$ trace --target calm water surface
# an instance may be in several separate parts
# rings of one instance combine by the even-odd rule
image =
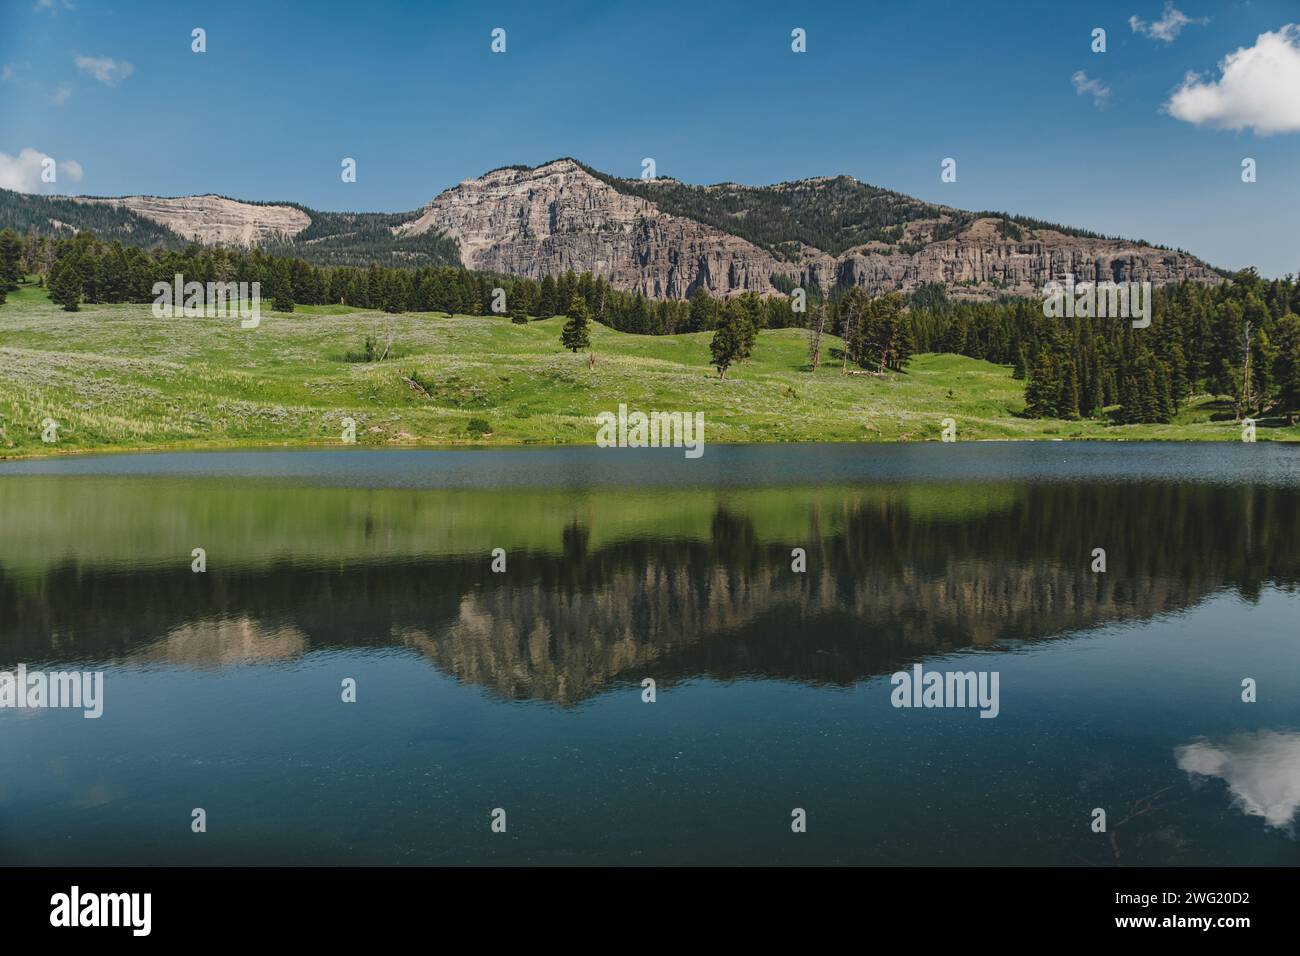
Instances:
[[[79,711],[0,709],[0,864],[422,864],[459,863],[1294,864],[1300,861],[1300,449],[1283,445],[1040,444],[712,446],[695,462],[672,450],[350,451],[164,454],[0,463],[0,669],[103,670],[104,717],[85,721]],[[890,674],[920,662],[926,669],[999,672],[1001,713],[891,707]],[[207,810],[208,833],[190,832],[192,808]],[[492,834],[489,814],[505,807],[508,832]],[[807,809],[808,832],[790,832],[794,807]],[[1242,679],[1257,680],[1258,702],[1241,702]],[[1095,807],[1107,810],[1108,833],[1090,831]],[[791,571],[791,549],[806,549],[807,573]],[[340,701],[343,679],[357,680],[357,703]],[[507,573],[491,572],[492,549],[507,551]],[[1107,549],[1107,573],[1089,570],[1097,547]],[[207,573],[189,569],[196,547],[207,550]],[[642,679],[657,681],[657,702],[642,703]]]

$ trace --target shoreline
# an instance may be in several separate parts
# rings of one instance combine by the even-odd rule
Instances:
[[[595,442],[562,441],[444,442],[398,442],[382,444],[302,441],[280,442],[167,443],[71,449],[32,453],[0,453],[0,462],[43,461],[62,459],[176,453],[235,453],[273,451],[478,451],[599,447]],[[1051,436],[960,439],[949,444],[1131,444],[1154,443],[1175,446],[1198,446],[1251,444],[1231,439],[1166,438],[1157,436],[1127,437],[1066,437]],[[799,445],[882,446],[917,444],[945,444],[942,440],[902,438],[890,441],[841,441],[817,439],[787,441],[765,440],[709,440],[705,445],[762,447]],[[1260,437],[1255,443],[1300,445],[1300,439],[1288,437]]]

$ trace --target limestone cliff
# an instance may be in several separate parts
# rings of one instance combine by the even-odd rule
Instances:
[[[700,282],[715,292],[772,291],[770,276],[778,266],[772,256],[743,239],[695,221],[662,213],[652,202],[621,193],[566,158],[535,168],[504,168],[464,182],[436,197],[416,219],[395,229],[399,235],[419,234],[436,228],[458,242],[463,263],[470,268],[538,278],[571,270],[603,276],[615,287],[657,298],[686,298]]]
[[[295,206],[247,203],[212,195],[173,198],[134,196],[115,198],[99,198],[79,197],[77,201],[90,204],[105,204],[125,209],[171,230],[183,238],[205,244],[218,244],[230,246],[246,246],[259,245],[271,240],[291,237],[301,232],[311,224],[311,216]]]

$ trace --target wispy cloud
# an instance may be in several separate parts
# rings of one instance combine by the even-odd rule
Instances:
[[[33,148],[23,148],[16,157],[0,151],[0,188],[8,189],[26,193],[34,193],[49,185],[42,180],[42,172],[46,165],[45,161],[52,159],[46,154]],[[83,170],[80,164],[74,160],[55,163],[55,169],[59,178],[79,183],[83,177]]]
[[[76,10],[75,5],[69,0],[38,0],[33,9],[38,12],[45,11],[55,16],[60,10]]]
[[[77,68],[88,74],[98,81],[109,86],[115,86],[132,74],[134,69],[132,64],[128,62],[115,60],[110,57],[94,57],[77,55],[73,57]]]
[[[1072,75],[1071,80],[1077,95],[1092,95],[1094,106],[1101,108],[1105,106],[1111,91],[1109,87],[1100,80],[1088,77],[1084,71],[1077,71]]]
[[[72,94],[71,88],[64,86],[59,86],[49,97],[52,104],[59,107],[63,106]]]
[[[1197,19],[1187,17],[1184,13],[1174,7],[1172,0],[1166,0],[1160,20],[1149,23],[1134,15],[1129,18],[1129,25],[1134,32],[1165,43],[1172,43],[1187,25],[1204,25],[1210,22],[1209,17]]]
[[[1300,26],[1288,24],[1277,31],[1261,34],[1253,46],[1240,48],[1224,57],[1219,65],[1220,75],[1217,80],[1205,79],[1190,71],[1164,107],[1170,115],[1194,125],[1233,130],[1251,128],[1258,134],[1300,132]]]

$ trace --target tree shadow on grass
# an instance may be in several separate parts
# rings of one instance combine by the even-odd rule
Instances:
[[[1229,399],[1217,399],[1201,404],[1201,409],[1210,411],[1210,422],[1235,421],[1237,417],[1235,407]]]

